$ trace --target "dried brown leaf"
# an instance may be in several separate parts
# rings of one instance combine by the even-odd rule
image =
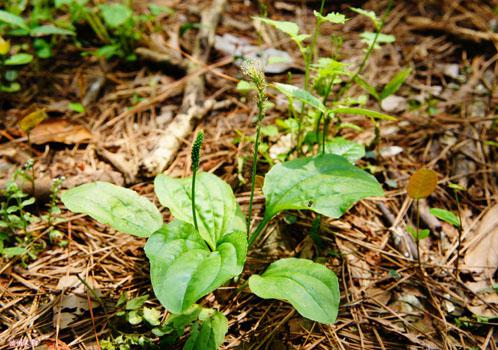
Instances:
[[[43,144],[51,142],[57,142],[67,144],[71,144],[87,142],[92,138],[92,135],[88,129],[81,125],[65,119],[51,119],[43,122],[34,127],[31,132],[31,142],[35,144]]]
[[[410,197],[414,199],[419,199],[428,197],[436,189],[437,183],[437,173],[432,170],[423,168],[416,171],[410,178],[407,187],[407,192]]]
[[[473,273],[476,280],[487,279],[485,280],[491,281],[494,273],[498,268],[498,205],[495,205],[484,215],[476,229],[474,236],[475,238],[475,243],[470,246],[466,253],[464,260],[466,268]]]

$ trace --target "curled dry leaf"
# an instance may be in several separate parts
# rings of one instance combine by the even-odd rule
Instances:
[[[498,204],[489,209],[488,211],[481,220],[475,231],[472,241],[474,242],[467,251],[464,260],[466,269],[472,272],[476,281],[481,280],[486,280],[491,282],[494,274],[498,267]]]
[[[362,290],[369,288],[372,283],[373,279],[372,273],[370,267],[366,261],[358,256],[356,252],[357,250],[352,244],[346,241],[337,238],[336,242],[341,252],[346,258],[348,263],[348,267],[351,273],[353,280],[357,280],[358,284]]]
[[[35,144],[43,144],[51,142],[57,142],[67,144],[73,144],[87,142],[92,138],[92,135],[88,129],[81,125],[65,119],[50,119],[42,122],[32,129],[31,134],[31,142]]]
[[[437,173],[432,170],[423,168],[416,171],[410,178],[407,186],[407,190],[408,196],[414,199],[420,199],[428,197],[436,189],[437,183]]]

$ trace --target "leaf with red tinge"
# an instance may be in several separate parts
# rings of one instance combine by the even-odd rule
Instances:
[[[410,178],[407,186],[407,190],[408,196],[414,199],[420,199],[425,198],[432,194],[436,188],[437,184],[437,173],[432,170],[423,168],[416,171]]]

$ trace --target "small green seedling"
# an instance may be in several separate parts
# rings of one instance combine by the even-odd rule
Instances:
[[[297,46],[303,58],[305,67],[304,78],[304,87],[300,88],[289,84],[276,83],[269,85],[286,96],[289,102],[289,109],[290,117],[297,120],[296,148],[302,154],[302,144],[311,140],[320,145],[322,154],[326,151],[325,145],[329,130],[330,123],[339,129],[340,125],[338,116],[342,114],[353,114],[366,116],[371,119],[375,127],[375,138],[371,146],[379,144],[380,136],[378,121],[383,119],[394,120],[395,118],[357,106],[362,102],[345,96],[354,81],[367,88],[379,100],[381,94],[384,98],[396,91],[406,78],[406,70],[394,78],[384,89],[380,94],[360,77],[367,61],[373,50],[384,42],[392,42],[393,37],[380,33],[383,27],[384,19],[390,11],[391,4],[381,20],[373,12],[360,9],[352,9],[360,14],[368,17],[374,24],[377,33],[363,33],[364,40],[369,39],[367,51],[359,68],[354,72],[350,71],[347,65],[332,58],[318,58],[316,52],[316,45],[320,27],[323,23],[344,24],[347,20],[344,15],[337,13],[322,14],[324,5],[323,1],[319,12],[315,11],[315,28],[312,35],[300,33],[296,23],[285,21],[277,21],[265,18],[257,18],[260,22],[269,25],[286,34],[291,38]],[[336,101],[329,106],[329,98],[334,95],[334,86],[345,83],[336,94]],[[318,96],[313,95],[310,86],[310,80],[314,81],[312,85]],[[309,134],[314,127],[315,137],[301,136]],[[301,104],[300,111],[296,111],[294,106],[296,102]],[[311,72],[315,70],[315,75],[312,80]],[[310,38],[310,44],[306,43]]]
[[[439,219],[455,227],[456,228],[460,227],[460,221],[458,216],[452,212],[445,209],[437,208],[430,208],[430,213]]]

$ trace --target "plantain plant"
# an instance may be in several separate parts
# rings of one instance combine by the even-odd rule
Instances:
[[[164,225],[161,213],[149,200],[128,189],[104,182],[96,182],[82,185],[62,193],[62,201],[69,210],[78,213],[85,213],[101,223],[109,225],[118,231],[141,237],[148,237],[144,252],[149,260],[152,286],[157,298],[173,317],[191,313],[198,300],[242,273],[249,246],[276,215],[287,210],[310,210],[332,218],[338,218],[360,199],[383,194],[382,188],[373,176],[356,167],[344,157],[332,154],[321,154],[317,156],[299,158],[276,165],[266,174],[263,189],[266,207],[263,220],[248,238],[246,231],[246,220],[229,185],[217,176],[206,172],[196,172],[195,204],[192,209],[192,178],[173,178],[163,174],[158,175],[154,182],[156,195],[163,206],[169,209],[175,219]],[[261,298],[288,301],[302,316],[318,322],[329,324],[335,321],[338,312],[340,296],[338,280],[335,274],[325,266],[306,259],[286,258],[272,263],[263,274],[251,276],[248,280],[250,290]],[[192,349],[215,349],[219,347],[228,328],[225,316],[217,310],[204,309],[192,321],[195,325],[186,346]],[[205,344],[199,339],[210,339]],[[198,224],[196,230],[194,216]]]
[[[145,253],[149,261],[152,287],[157,298],[170,314],[167,320],[155,329],[155,334],[162,335],[175,331],[180,335],[178,328],[191,326],[191,333],[183,349],[217,349],[222,343],[228,328],[227,318],[220,311],[204,308],[197,304],[200,299],[243,273],[249,248],[275,217],[288,210],[311,211],[332,218],[339,218],[357,202],[367,197],[383,195],[382,187],[373,176],[355,166],[354,162],[363,155],[364,150],[343,139],[335,139],[326,145],[333,153],[322,152],[317,155],[297,158],[274,165],[265,175],[262,190],[265,200],[265,208],[262,221],[252,229],[252,202],[254,190],[259,137],[255,142],[252,174],[250,209],[246,218],[243,213],[230,186],[216,175],[198,170],[202,137],[201,133],[194,142],[192,156],[192,178],[174,178],[161,173],[154,180],[155,193],[163,207],[168,208],[174,219],[166,225],[154,204],[134,191],[104,182],[96,182],[82,185],[62,193],[62,201],[70,211],[85,214],[124,233],[147,238]],[[290,303],[303,317],[325,324],[334,323],[338,313],[340,298],[339,284],[336,274],[325,266],[308,259],[286,258],[274,262],[261,274],[252,274],[242,285],[261,298],[281,300]],[[300,100],[323,114],[360,112],[373,118],[386,116],[382,113],[336,104],[329,108],[321,101],[306,91],[287,84],[274,84],[275,87],[293,99]],[[261,122],[264,118],[266,99],[264,74],[254,66],[248,66],[245,71],[257,89],[258,104],[257,133],[261,132]]]

